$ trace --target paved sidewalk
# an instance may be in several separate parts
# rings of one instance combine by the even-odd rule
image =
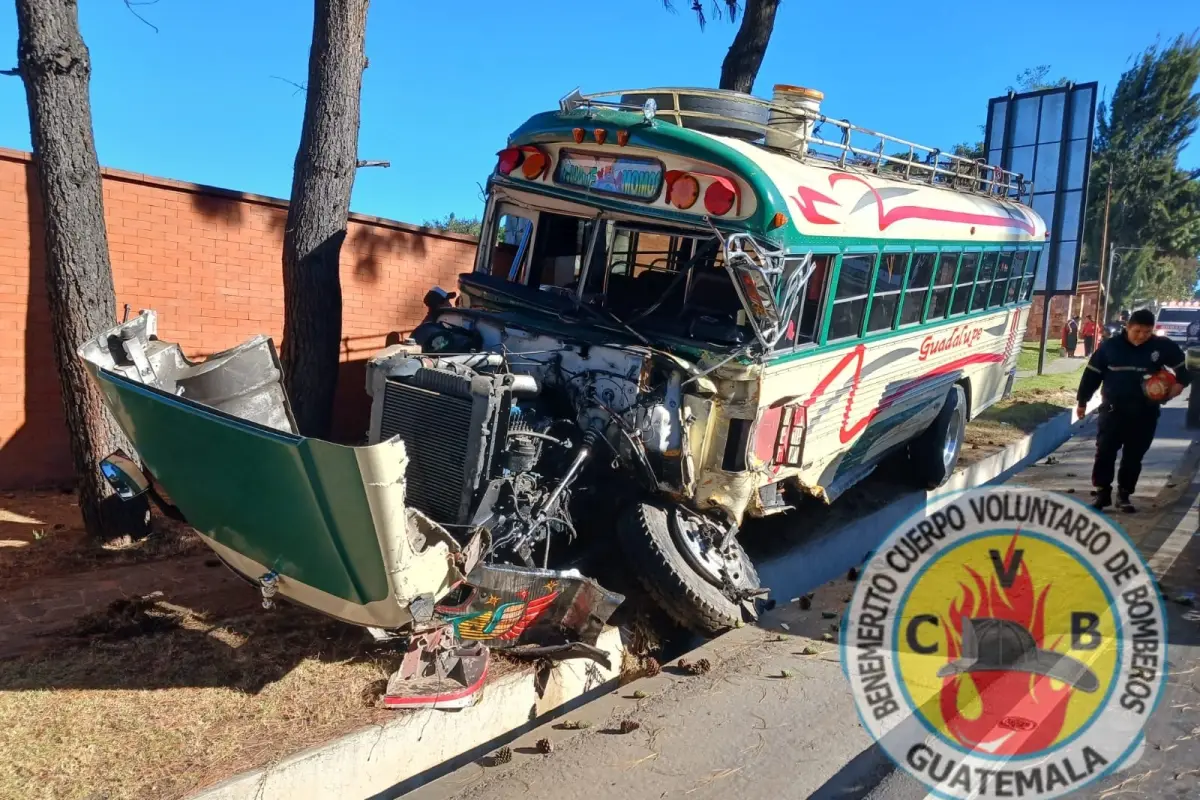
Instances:
[[[660,798],[769,800],[810,797],[925,799],[923,787],[896,770],[860,726],[829,628],[840,616],[854,586],[845,578],[819,588],[808,611],[790,603],[767,616],[759,629],[738,631],[711,644],[712,670],[704,676],[673,674],[638,683],[648,688],[644,698],[627,689],[595,705],[608,704],[589,732],[572,735],[565,732],[552,755],[540,755],[531,741],[517,740],[511,768],[497,768],[484,759],[408,795],[415,800],[484,798],[532,800],[634,800]],[[1157,441],[1147,457],[1137,497],[1139,513],[1114,516],[1145,553],[1169,597],[1182,599],[1199,586],[1200,546],[1196,514],[1200,449],[1184,426],[1183,403],[1177,401],[1164,412]],[[1147,748],[1139,763],[1076,796],[1095,797],[1200,798],[1200,612],[1172,601],[1168,608],[1171,643],[1169,684],[1146,732]],[[1095,421],[1048,458],[1026,469],[1009,482],[1088,496]],[[637,721],[637,730],[621,733],[621,719]]]

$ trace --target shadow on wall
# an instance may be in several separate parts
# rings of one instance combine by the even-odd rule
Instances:
[[[380,277],[382,258],[394,249],[397,253],[423,259],[427,249],[424,235],[392,228],[385,228],[363,224],[357,225],[352,225],[350,234],[343,245],[342,256],[344,260],[348,257],[353,259],[355,278],[370,283],[377,283]]]
[[[24,351],[24,423],[12,437],[0,444],[0,486],[19,488],[39,488],[70,485],[73,469],[54,353],[45,276],[45,232],[36,171],[33,162],[25,162],[25,182],[28,213],[29,255],[29,284],[26,308]]]
[[[221,222],[232,228],[239,228],[249,223],[246,210],[253,207],[263,207],[267,213],[267,230],[281,237],[286,225],[287,209],[274,203],[264,201],[264,198],[238,191],[202,185],[195,185],[200,190],[191,192],[191,201],[193,209],[208,221]]]
[[[353,264],[353,275],[362,282],[375,283],[380,279],[383,260],[389,255],[411,256],[422,260],[428,252],[424,234],[365,222],[356,224],[352,218],[348,227],[348,235],[343,244],[341,254],[341,265]],[[282,239],[287,219],[287,209],[264,201],[260,198],[244,193],[212,187],[202,187],[202,192],[192,194],[192,208],[207,220],[222,223],[232,228],[239,228],[248,223],[246,209],[251,205],[262,206],[267,212],[267,230]]]

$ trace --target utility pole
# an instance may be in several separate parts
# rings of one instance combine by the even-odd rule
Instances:
[[[1104,218],[1100,248],[1100,273],[1097,278],[1096,301],[1097,314],[1100,318],[1098,322],[1100,326],[1107,324],[1107,318],[1106,313],[1107,309],[1108,289],[1104,290],[1103,299],[1105,314],[1100,315],[1102,293],[1101,288],[1104,284],[1104,254],[1108,246],[1108,234],[1112,187],[1112,167],[1110,163],[1107,185]],[[1111,284],[1111,264],[1108,271],[1109,285]]]
[[[1109,300],[1111,293],[1111,286],[1115,263],[1116,248],[1114,242],[1109,247],[1109,251],[1107,283],[1104,292],[1104,309],[1103,324],[1107,324],[1107,312]]]

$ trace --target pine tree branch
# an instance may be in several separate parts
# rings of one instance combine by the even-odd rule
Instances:
[[[21,75],[19,68],[15,67],[14,68],[5,70],[0,70],[0,76],[20,77]]]
[[[279,80],[295,87],[297,91],[293,92],[293,96],[301,92],[307,92],[307,85],[296,82],[279,76],[271,75],[270,77],[274,79]]]
[[[160,32],[158,27],[152,24],[134,9],[134,6],[153,5],[160,1],[158,0],[124,0],[124,4],[129,12],[144,24],[153,29],[156,34]]]
[[[384,160],[358,160],[356,163],[356,167],[360,168],[375,167],[387,168],[391,166],[390,161]]]

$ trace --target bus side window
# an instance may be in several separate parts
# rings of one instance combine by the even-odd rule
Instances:
[[[1005,298],[1005,303],[1011,304],[1016,301],[1019,295],[1020,286],[1025,266],[1027,251],[1020,251],[1015,253]]]
[[[1003,305],[1014,252],[1002,252],[999,257],[994,281],[992,285],[988,305],[989,309]]]
[[[778,351],[791,349],[795,345],[815,342],[822,304],[822,299],[829,266],[832,262],[833,255],[813,255],[813,270],[798,300],[792,318],[775,348]]]
[[[811,342],[816,341],[823,308],[823,299],[830,267],[834,260],[834,255],[820,255],[814,257],[815,264],[813,273],[806,287],[804,306],[800,311],[799,318],[798,342]]]
[[[981,263],[970,306],[970,311],[977,311],[986,308],[992,280],[994,276],[999,253],[993,250],[984,254]]]
[[[867,333],[891,330],[895,321],[906,271],[910,258],[909,253],[885,253],[877,270],[867,328]]]
[[[924,309],[927,293],[934,271],[934,266],[937,259],[937,253],[918,253],[913,256],[908,285],[906,290],[901,312],[900,325],[903,326],[920,322]],[[952,272],[949,280],[953,280]]]
[[[938,258],[938,266],[927,317],[927,321],[945,318],[949,309],[950,295],[954,288],[954,283],[959,261],[960,253],[956,251],[943,251]]]
[[[873,254],[843,255],[835,293],[827,337],[828,341],[860,336],[871,275],[877,256]]]
[[[974,282],[980,254],[976,252],[963,253],[958,273],[957,284],[954,292],[950,314],[955,315],[963,313],[967,311],[972,286]]]
[[[1028,253],[1026,264],[1026,269],[1021,288],[1020,299],[1023,303],[1031,299],[1035,279],[1039,261],[1040,251],[1034,250]]]

